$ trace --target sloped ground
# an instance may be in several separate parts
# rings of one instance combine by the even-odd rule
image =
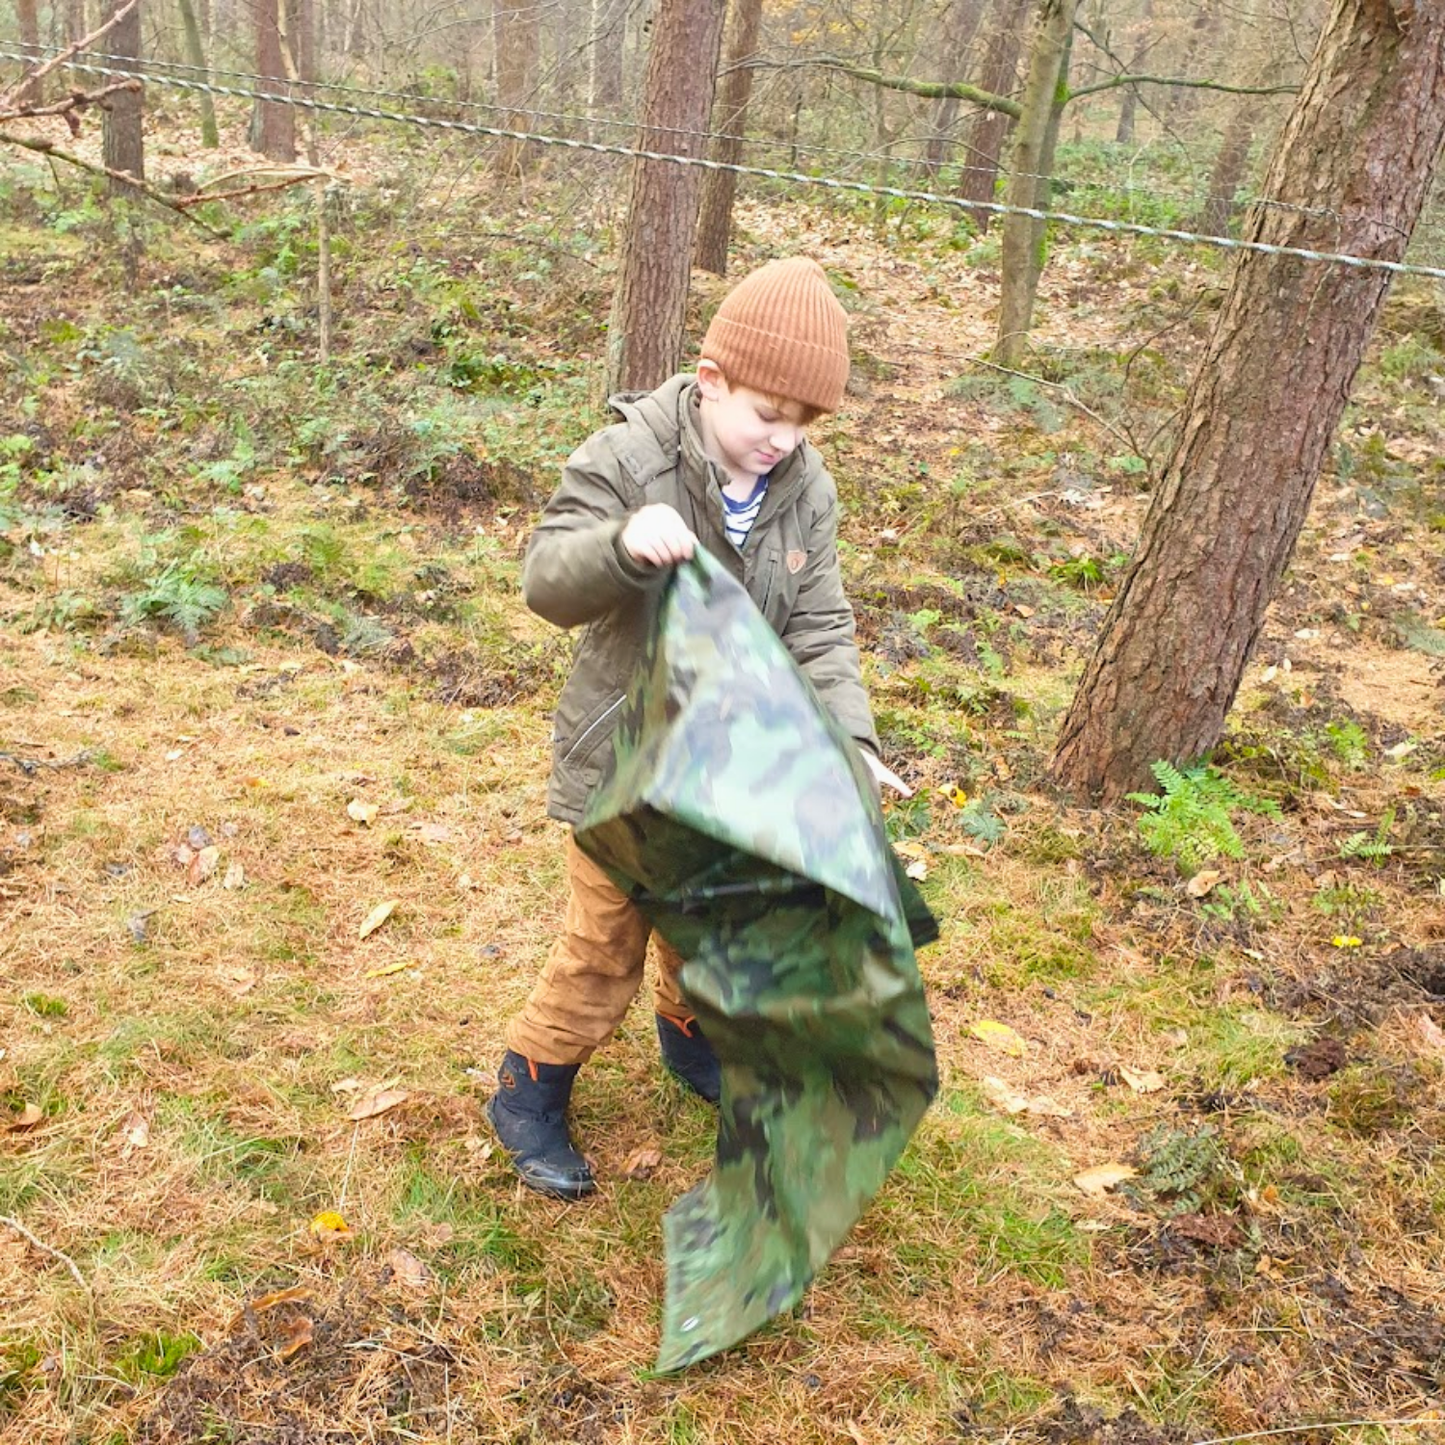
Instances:
[[[591,424],[609,276],[591,239],[558,220],[488,211],[484,186],[361,146],[338,283],[338,363],[311,370],[305,210],[258,211],[237,245],[155,238],[134,298],[118,293],[99,220],[36,203],[7,235],[0,327],[18,366],[0,424],[14,495],[0,570],[0,932],[12,991],[0,1005],[0,1300],[0,1438],[7,1440],[948,1441],[1157,1442],[1277,1432],[1289,1440],[1445,1439],[1440,1082],[1445,1065],[1441,530],[1430,300],[1401,292],[1357,392],[1284,592],[1272,612],[1218,762],[1238,789],[1279,815],[1235,811],[1243,852],[1187,868],[1147,851],[1132,809],[1106,816],[1067,807],[1043,785],[1050,738],[1148,501],[1143,442],[1162,448],[1223,273],[1209,258],[1060,242],[1045,279],[1034,380],[965,362],[986,350],[998,283],[990,248],[914,213],[879,231],[866,213],[755,201],[742,209],[738,266],[795,249],[817,254],[846,286],[859,358],[850,404],[819,432],[849,506],[843,550],[888,760],[920,788],[889,820],[944,926],[926,955],[945,1090],[887,1191],[797,1313],[725,1358],[677,1378],[654,1379],[662,1210],[707,1166],[711,1116],[661,1077],[643,1012],[582,1078],[576,1124],[605,1184],[596,1201],[569,1209],[521,1193],[479,1115],[504,1020],[528,987],[562,908],[559,836],[543,815],[548,716],[568,651],[516,598],[520,550],[560,457]],[[599,209],[597,178],[554,175],[538,196]]]

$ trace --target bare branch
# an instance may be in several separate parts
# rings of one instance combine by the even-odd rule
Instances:
[[[8,1216],[0,1216],[0,1223],[9,1227],[26,1239],[34,1248],[64,1263],[75,1280],[87,1296],[92,1296],[91,1288],[72,1259],[61,1251],[46,1244],[16,1219]]]
[[[141,91],[142,84],[139,78],[114,82],[98,90],[86,92],[74,91],[65,99],[47,104],[19,105],[17,109],[0,111],[0,124],[14,120],[60,115],[65,118],[73,133],[78,133],[78,127],[73,117],[89,107],[100,103],[104,98],[121,91]]]
[[[1234,94],[1253,95],[1297,94],[1300,87],[1293,85],[1255,86],[1236,86],[1214,81],[1140,75],[1121,74],[1102,82],[1072,90],[1068,99],[1072,101],[1094,94],[1131,85],[1147,84],[1173,87],[1205,89]]]
[[[94,31],[71,44],[68,48],[39,67],[23,76],[10,91],[0,97],[0,103],[10,107],[17,105],[24,94],[53,70],[64,63],[77,53],[90,48],[96,40],[129,15],[140,0],[127,0],[127,2]]]
[[[996,111],[1017,119],[1022,112],[1019,103],[1007,97],[994,94],[963,82],[927,82],[901,76],[891,76],[832,57],[811,57],[792,61],[752,60],[746,63],[755,69],[791,69],[813,67],[834,70],[877,86],[933,99],[952,98],[968,101],[986,110]]]

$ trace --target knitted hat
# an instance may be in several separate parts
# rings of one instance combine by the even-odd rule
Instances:
[[[849,370],[846,314],[831,289],[821,266],[809,258],[797,257],[770,262],[746,276],[724,299],[706,332],[701,355],[717,364],[730,381],[769,395],[831,412],[840,405]]]

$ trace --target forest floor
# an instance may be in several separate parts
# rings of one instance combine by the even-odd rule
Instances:
[[[1228,269],[1215,254],[1073,235],[1056,238],[1024,375],[989,368],[998,243],[923,209],[752,193],[739,204],[734,271],[795,251],[823,261],[852,314],[856,372],[842,413],[814,430],[847,505],[841,548],[886,759],[918,789],[888,820],[943,929],[922,956],[944,1087],[882,1195],[795,1312],[722,1357],[677,1376],[656,1376],[664,1211],[710,1164],[713,1114],[662,1075],[644,1007],[580,1078],[574,1126],[602,1181],[596,1198],[570,1208],[521,1190],[481,1117],[502,1034],[552,939],[563,903],[561,831],[544,817],[550,710],[567,667],[567,641],[523,609],[516,584],[526,536],[568,450],[603,420],[599,381],[612,263],[605,237],[619,172],[548,172],[508,202],[470,157],[387,140],[354,142],[351,185],[336,192],[336,345],[328,365],[315,362],[314,220],[302,195],[200,210],[230,238],[103,208],[79,181],[15,161],[0,174],[0,348],[0,902],[0,1442],[55,1442],[916,1442],[1445,1441],[1445,694],[1441,311],[1428,292],[1398,287],[1347,412],[1300,545],[1213,763],[1169,814],[1071,807],[1045,785],[1051,740],[1134,539]],[[689,325],[694,343],[724,284],[699,275]],[[179,134],[156,166],[205,170]]]

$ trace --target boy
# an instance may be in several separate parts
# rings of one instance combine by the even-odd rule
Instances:
[[[842,400],[848,372],[846,318],[819,265],[806,258],[771,262],[746,277],[724,300],[706,334],[695,375],[678,375],[650,394],[612,399],[624,420],[594,435],[574,453],[529,545],[523,571],[523,597],[535,612],[562,627],[585,627],[557,708],[548,813],[574,827],[611,757],[611,736],[669,569],[702,545],[737,575],[830,711],[871,757],[877,746],[836,554],[837,489],[803,430]],[[526,1185],[568,1200],[595,1189],[591,1168],[569,1138],[566,1110],[578,1068],[615,1032],[640,985],[650,928],[644,916],[568,838],[569,899],[563,931],[522,1011],[512,1020],[488,1115]],[[689,1088],[714,1103],[720,1095],[720,1068],[677,983],[683,960],[659,938],[655,1011],[663,1061]]]

